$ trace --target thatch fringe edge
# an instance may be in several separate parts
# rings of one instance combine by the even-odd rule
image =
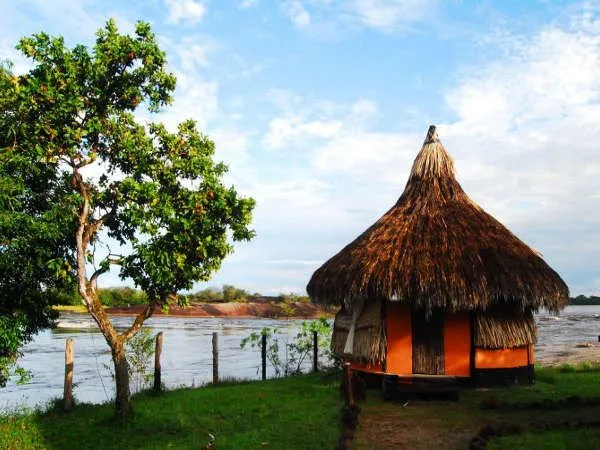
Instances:
[[[348,357],[355,361],[370,364],[378,364],[384,361],[386,353],[386,337],[382,327],[363,327],[355,331],[353,351],[350,355],[344,354],[344,348],[348,334],[348,330],[338,328],[333,330],[331,345],[331,349],[334,354],[343,357]]]
[[[480,313],[476,315],[474,323],[475,330],[475,346],[481,348],[496,349],[511,348],[534,344],[537,342],[537,333],[535,321],[531,311],[519,315],[512,313],[487,311],[486,313]]]

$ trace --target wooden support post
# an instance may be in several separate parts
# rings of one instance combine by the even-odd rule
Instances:
[[[313,331],[313,371],[316,372],[318,371],[318,333],[317,331]]]
[[[156,336],[155,347],[155,353],[154,376],[154,391],[159,392],[162,390],[161,371],[161,366],[160,359],[162,351],[163,337],[163,332],[159,332]]]
[[[219,383],[218,356],[218,334],[217,332],[213,332],[212,337],[212,344],[213,366],[213,384],[217,384]]]
[[[470,351],[469,360],[470,370],[469,370],[472,384],[477,382],[476,377],[476,358],[475,335],[475,313],[471,312],[469,315],[470,339]]]
[[[528,383],[529,385],[533,385],[535,380],[534,373],[534,367],[531,360],[531,355],[533,351],[533,346],[534,345],[530,344],[527,347],[527,361],[528,365],[527,369],[528,373]]]
[[[345,398],[347,406],[354,406],[354,401],[352,385],[352,376],[351,363],[347,362],[343,364],[344,370],[344,375],[343,373],[344,378],[345,390]]]
[[[266,336],[264,333],[262,336],[261,349],[261,353],[262,373],[262,380],[266,380],[266,353],[267,341]]]
[[[73,349],[74,345],[74,341],[71,337],[66,340],[65,357],[65,374],[64,383],[63,406],[64,410],[68,410],[72,409],[74,403],[73,400],[73,381],[74,359],[74,353]]]

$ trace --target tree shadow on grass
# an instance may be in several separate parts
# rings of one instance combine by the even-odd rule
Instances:
[[[152,449],[175,448],[203,448],[209,440],[207,431],[190,422],[183,416],[166,417],[161,414],[154,414],[150,411],[140,412],[138,407],[132,419],[126,423],[118,423],[113,416],[112,405],[78,405],[70,412],[54,411],[33,416],[40,443],[48,450],[72,449],[76,450],[91,449]]]

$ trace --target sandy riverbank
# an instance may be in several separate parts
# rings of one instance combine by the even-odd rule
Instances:
[[[208,317],[265,318],[292,319],[297,318],[312,319],[325,316],[332,317],[334,310],[328,310],[313,304],[304,302],[286,303],[266,301],[250,301],[246,302],[214,303],[199,303],[183,308],[172,306],[166,314],[159,308],[155,309],[153,315],[157,316],[192,317]],[[143,310],[143,304],[129,307],[109,308],[105,309],[107,313],[113,315],[133,316]]]
[[[553,346],[551,349],[544,349],[543,356],[536,356],[536,363],[546,366],[555,366],[565,364],[576,364],[584,362],[588,362],[600,364],[600,343],[586,342],[587,343],[573,344],[566,344]]]

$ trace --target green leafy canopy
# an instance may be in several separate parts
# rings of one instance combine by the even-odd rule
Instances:
[[[194,282],[209,279],[232,249],[231,241],[249,240],[255,235],[250,225],[254,199],[241,197],[235,188],[224,185],[223,179],[228,167],[213,160],[215,148],[213,141],[199,131],[193,120],[183,121],[173,133],[159,123],[141,124],[134,114],[143,107],[154,113],[171,102],[176,80],[166,69],[166,58],[147,23],[138,22],[133,36],[120,34],[114,21],[110,20],[97,34],[93,49],[78,45],[68,49],[61,37],[53,38],[44,33],[21,39],[17,48],[32,60],[33,68],[24,75],[13,75],[8,64],[0,65],[0,226],[0,269],[10,266],[10,258],[20,261],[31,272],[19,277],[15,270],[0,274],[1,306],[4,315],[18,307],[8,298],[17,291],[22,299],[36,298],[32,303],[47,312],[48,301],[40,301],[40,296],[52,289],[64,289],[76,282],[91,313],[102,328],[96,306],[96,280],[114,264],[120,266],[120,277],[131,280],[147,294],[149,303],[164,305],[174,292],[191,288]],[[99,256],[93,253],[102,231],[131,251]],[[89,166],[103,172],[101,176],[86,176]],[[87,272],[91,261],[97,267],[90,276]]]

